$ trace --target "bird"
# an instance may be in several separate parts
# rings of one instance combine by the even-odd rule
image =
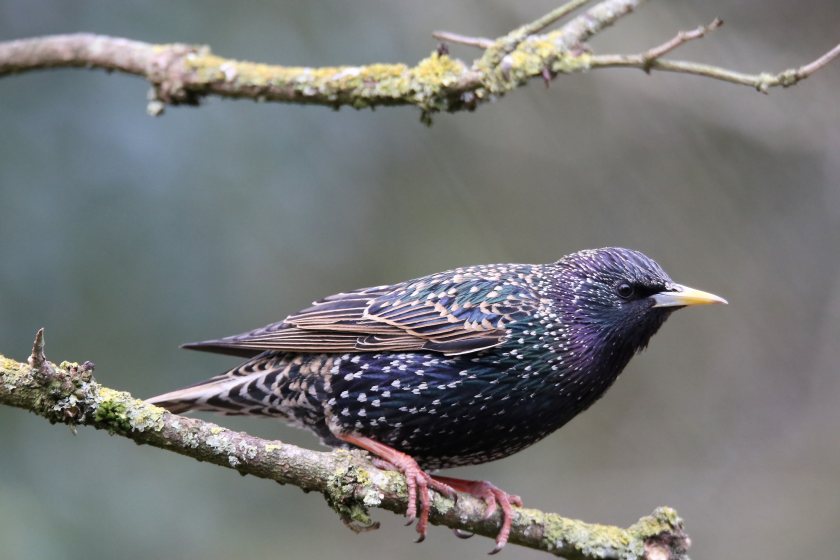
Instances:
[[[248,360],[220,375],[188,387],[154,397],[148,401],[176,413],[198,410],[227,414],[276,417],[315,433],[324,445],[335,448],[360,448],[372,454],[376,465],[399,471],[406,477],[409,498],[406,515],[423,540],[427,531],[431,489],[451,498],[461,491],[485,500],[488,517],[501,507],[503,521],[492,553],[501,550],[509,538],[515,507],[522,507],[522,499],[485,481],[471,481],[431,474],[439,469],[490,462],[516,453],[543,439],[592,405],[610,387],[634,355],[643,349],[674,310],[700,304],[727,303],[722,297],[675,283],[657,262],[635,250],[611,247],[577,251],[549,264],[495,264],[462,267],[398,283],[338,293],[319,300],[278,322],[238,335],[186,344],[184,348],[240,356]]]

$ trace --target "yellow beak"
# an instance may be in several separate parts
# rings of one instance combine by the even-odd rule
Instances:
[[[728,302],[724,299],[711,293],[676,284],[669,286],[669,290],[655,294],[651,297],[655,303],[653,307],[672,307],[711,304],[727,304]]]

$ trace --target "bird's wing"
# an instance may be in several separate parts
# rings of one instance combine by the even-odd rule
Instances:
[[[540,302],[526,282],[503,281],[497,274],[487,278],[465,269],[461,274],[456,271],[391,286],[382,286],[333,295],[315,302],[312,306],[290,316],[281,322],[228,338],[184,345],[188,348],[247,356],[266,351],[346,353],[384,351],[431,351],[452,355],[474,352],[498,345],[506,338],[509,324],[528,317]]]

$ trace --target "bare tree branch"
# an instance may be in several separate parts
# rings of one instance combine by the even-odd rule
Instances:
[[[574,11],[588,3],[591,0],[571,0],[534,21],[521,26],[507,35],[507,39],[513,44],[517,44],[529,36],[534,35],[556,23]]]
[[[435,35],[440,40],[482,48],[485,53],[470,64],[437,51],[412,67],[402,64],[378,64],[313,68],[271,65],[227,59],[214,55],[208,47],[175,43],[159,45],[92,34],[59,35],[0,42],[0,77],[34,70],[62,67],[97,68],[143,76],[154,88],[148,112],[160,115],[165,105],[194,104],[209,95],[269,101],[359,108],[411,104],[422,109],[425,123],[434,112],[471,110],[537,78],[550,79],[562,74],[585,72],[595,68],[629,67],[697,75],[753,87],[764,93],[774,86],[789,87],[816,72],[840,54],[840,45],[810,64],[776,74],[743,74],[720,67],[690,62],[666,60],[661,57],[686,42],[707,33],[708,27],[680,34],[667,43],[638,55],[613,54],[593,55],[583,43],[621,18],[631,13],[645,0],[604,0],[550,32],[539,34],[591,0],[573,0],[496,40],[436,31]]]
[[[92,378],[93,364],[62,363],[57,365],[46,360],[43,351],[43,330],[39,330],[28,365],[0,356],[0,404],[18,407],[35,413],[54,423],[94,427],[132,440],[263,478],[321,493],[346,524],[357,531],[376,527],[369,514],[369,508],[379,508],[403,514],[407,504],[406,486],[402,474],[376,469],[363,452],[339,450],[330,453],[311,451],[277,441],[268,441],[197,419],[175,415],[122,392],[102,386]],[[663,507],[627,528],[591,524],[531,509],[517,508],[509,542],[577,560],[591,559],[652,560],[687,559],[686,552],[690,542],[683,528],[683,522],[672,509]],[[430,522],[494,538],[501,524],[500,512],[486,519],[484,501],[462,494],[454,501],[434,494]]]
[[[646,65],[643,69],[649,73],[652,64],[657,60],[686,43],[696,39],[702,38],[708,33],[723,25],[723,20],[717,18],[706,26],[701,26],[691,31],[681,31],[672,39],[656,47],[650,49],[642,55],[645,61]]]
[[[473,37],[445,31],[435,31],[431,33],[433,37],[443,42],[450,43],[460,44],[479,48],[483,50],[488,49],[494,46],[495,41],[492,39],[481,37]]]
[[[635,55],[593,55],[590,60],[591,68],[625,67],[638,68],[648,73],[655,70],[696,75],[741,85],[751,86],[761,93],[769,93],[770,87],[790,87],[807,78],[840,56],[840,43],[812,62],[797,68],[791,68],[775,74],[769,73],[747,74],[730,70],[716,66],[685,61],[665,60],[660,58],[692,40],[702,38],[707,33],[721,26],[723,21],[716,18],[710,25],[699,27],[691,31],[681,31],[672,39],[643,53]]]

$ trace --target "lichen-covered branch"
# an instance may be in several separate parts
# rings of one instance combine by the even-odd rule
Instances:
[[[159,115],[166,105],[197,104],[202,97],[213,95],[232,98],[358,108],[411,104],[422,109],[426,123],[433,112],[471,110],[528,82],[532,78],[552,79],[558,75],[582,72],[597,68],[628,67],[692,74],[750,86],[766,93],[770,87],[794,85],[840,55],[839,45],[809,65],[779,73],[744,74],[714,66],[661,58],[687,39],[678,39],[639,55],[592,54],[585,41],[635,10],[644,0],[601,0],[584,13],[569,20],[553,31],[542,32],[591,0],[571,0],[555,10],[496,39],[466,37],[453,33],[439,32],[434,35],[445,42],[462,43],[481,48],[484,54],[470,63],[448,56],[444,46],[413,66],[402,64],[377,64],[315,68],[272,65],[226,59],[213,54],[207,46],[179,44],[153,44],[112,37],[81,33],[0,42],[0,76],[55,67],[82,67],[119,71],[144,77],[154,88],[148,112]]]
[[[353,530],[363,530],[377,527],[368,514],[372,507],[403,514],[407,504],[406,484],[399,473],[376,469],[362,452],[339,450],[328,453],[307,450],[278,441],[268,441],[197,419],[176,415],[119,391],[105,387],[92,379],[93,364],[63,362],[57,365],[48,361],[44,354],[43,331],[38,332],[28,364],[0,356],[0,404],[21,408],[39,415],[54,423],[93,427],[146,444],[249,474],[323,494],[329,504]],[[627,528],[591,524],[531,509],[517,509],[509,542],[541,550],[571,559],[660,560],[685,560],[689,540],[675,511],[662,507]],[[485,519],[483,501],[462,494],[454,501],[434,494],[430,523],[492,537],[497,534],[501,520],[500,513]]]

